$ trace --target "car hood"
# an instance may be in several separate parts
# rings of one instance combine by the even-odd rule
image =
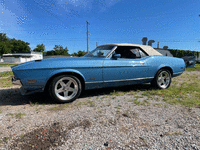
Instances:
[[[102,63],[105,58],[95,57],[65,57],[63,58],[51,58],[39,60],[30,61],[28,62],[13,66],[12,69],[13,70],[19,70],[36,69],[44,69],[61,68],[70,68],[85,67],[89,67],[94,66],[98,67],[102,66]]]

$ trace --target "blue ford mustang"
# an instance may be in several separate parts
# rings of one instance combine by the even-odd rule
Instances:
[[[183,73],[185,69],[185,64],[183,59],[163,56],[150,46],[131,44],[108,44],[99,46],[94,50],[82,57],[55,58],[32,61],[11,67],[15,78],[11,79],[14,84],[21,84],[21,94],[24,95],[30,94],[36,92],[42,92],[46,89],[53,99],[59,102],[70,102],[78,98],[83,90],[100,88],[145,83],[151,82],[152,85],[164,90],[169,87],[171,82],[171,78],[179,75]]]

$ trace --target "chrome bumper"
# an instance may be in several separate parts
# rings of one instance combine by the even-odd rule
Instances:
[[[16,85],[22,85],[20,80],[16,79],[15,78],[14,76],[11,80],[12,83]]]

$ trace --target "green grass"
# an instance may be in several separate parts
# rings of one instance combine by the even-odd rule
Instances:
[[[9,76],[11,77],[1,78],[0,79],[0,88],[6,88],[14,86],[17,86],[13,84],[12,85],[11,78],[13,77]]]
[[[119,105],[114,108],[118,109],[122,109],[120,108],[123,106]]]
[[[94,107],[95,106],[95,102],[90,100],[88,100],[86,101],[81,103],[81,105],[89,105],[90,107]]]
[[[164,101],[171,104],[179,104],[184,106],[193,107],[199,107],[200,105],[200,80],[198,77],[198,75],[189,75],[185,74],[176,78],[174,84],[172,80],[172,85],[167,89],[163,89],[161,90],[157,89],[147,90],[142,92],[142,95],[149,97],[156,95],[163,98],[163,102]]]
[[[57,105],[54,107],[49,108],[48,110],[54,112],[61,111],[65,109],[70,107],[72,105],[69,103],[65,103],[67,104],[61,104]]]
[[[20,119],[27,114],[23,113],[19,112],[21,113],[13,113],[15,114],[12,113],[6,114],[12,117],[14,117],[14,115],[16,119]]]
[[[32,108],[34,106],[38,107],[39,106],[38,102],[34,103],[33,104],[30,100],[29,102],[29,104]]]
[[[114,91],[110,93],[110,95],[121,96],[125,95],[126,93],[127,92],[117,91],[114,90]]]
[[[134,104],[139,105],[149,106],[149,102],[146,100],[142,101],[138,101],[138,99],[134,99],[133,102]]]
[[[193,68],[186,68],[186,71],[200,71],[200,64],[195,64],[195,67]]]
[[[0,77],[4,77],[13,76],[13,72],[11,71],[7,71],[5,72],[0,72]]]
[[[4,63],[0,63],[0,67],[7,67],[17,65],[15,64]]]

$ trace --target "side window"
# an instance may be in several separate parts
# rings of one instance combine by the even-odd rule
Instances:
[[[140,51],[139,53],[139,49],[136,48],[134,49],[129,50],[134,54],[136,55],[136,58],[141,58]]]
[[[135,59],[147,56],[143,51],[136,47],[124,46],[120,46],[115,50],[114,54],[120,54],[121,56],[121,58],[128,59]]]
[[[143,51],[139,50],[141,57],[146,57],[147,56]]]

